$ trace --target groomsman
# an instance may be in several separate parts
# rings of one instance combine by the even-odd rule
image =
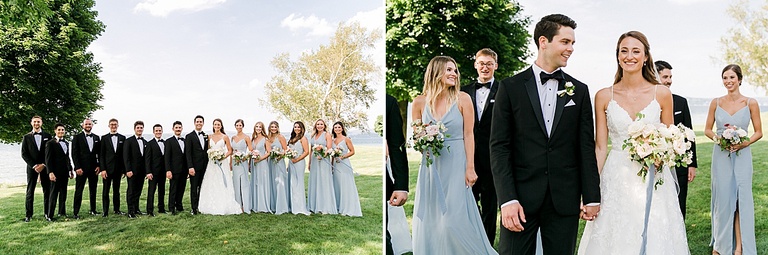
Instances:
[[[75,136],[72,141],[72,158],[76,175],[76,182],[73,212],[75,220],[79,218],[79,213],[82,201],[82,197],[86,182],[88,182],[90,211],[88,212],[92,215],[101,214],[96,211],[96,199],[99,167],[98,160],[98,156],[100,145],[100,138],[91,133],[93,123],[91,119],[85,119],[81,125],[84,130]]]
[[[402,206],[408,198],[408,186],[409,172],[407,159],[407,155],[405,147],[406,143],[405,135],[403,133],[403,121],[395,98],[386,94],[386,137],[387,151],[390,162],[390,171],[385,171],[386,192],[385,198],[391,206]],[[394,254],[389,231],[387,229],[386,234],[386,255]],[[387,223],[389,220],[388,209],[387,211]]]
[[[144,125],[143,121],[136,121],[134,124],[134,129],[135,135],[126,139],[125,146],[123,153],[123,157],[125,166],[126,176],[128,180],[127,194],[126,196],[128,208],[128,218],[136,218],[136,214],[141,215],[139,208],[138,210],[140,196],[142,191],[146,174],[146,164],[144,154],[147,148],[147,143],[142,136]]]
[[[188,170],[185,152],[185,138],[180,136],[183,129],[181,121],[175,121],[173,124],[173,129],[174,135],[166,140],[164,151],[164,160],[166,172],[166,177],[170,183],[168,204],[169,202],[169,209],[174,216],[179,211],[184,211],[182,203],[188,175]]]
[[[157,191],[158,205],[158,213],[166,213],[164,200],[165,192],[166,173],[164,156],[165,146],[165,142],[162,138],[163,129],[160,124],[154,124],[153,129],[154,139],[149,141],[145,151],[146,173],[146,177],[149,181],[148,193],[146,209],[149,216],[154,216],[154,205],[155,191]]]
[[[65,212],[65,207],[67,188],[68,178],[74,178],[73,170],[69,156],[69,144],[64,139],[65,129],[63,124],[57,123],[54,127],[56,138],[48,141],[45,150],[45,163],[48,175],[51,182],[51,189],[48,210],[46,220],[51,221],[55,221],[53,214],[56,208],[57,198],[59,203],[59,217],[66,217]]]
[[[475,199],[479,204],[479,210],[486,234],[492,246],[495,239],[498,204],[490,163],[490,150],[489,141],[491,130],[491,121],[496,92],[499,86],[499,82],[494,79],[494,72],[498,68],[497,61],[497,54],[492,50],[488,48],[480,49],[476,54],[474,65],[478,75],[478,80],[460,89],[470,95],[475,109],[474,133],[475,137],[475,167],[478,177],[477,181],[472,188]]]
[[[103,179],[103,189],[102,193],[103,209],[104,210],[103,217],[107,217],[110,202],[109,197],[110,186],[113,191],[112,199],[113,201],[114,214],[121,215],[125,214],[120,209],[120,184],[122,176],[125,174],[125,167],[123,159],[123,148],[126,139],[124,135],[117,133],[119,125],[118,120],[113,118],[109,120],[110,133],[101,137],[102,144],[99,156],[100,172]]]
[[[693,181],[696,175],[697,161],[696,150],[696,146],[695,142],[692,142],[691,150],[692,152],[692,163],[685,167],[676,167],[676,171],[679,184],[680,191],[678,195],[680,208],[683,216],[685,219],[686,213],[686,204],[688,187],[688,183]],[[685,98],[675,94],[673,94],[673,101],[674,123],[676,125],[680,123],[687,127],[692,129],[691,116],[687,101]],[[664,61],[660,60],[655,62],[655,65],[659,74],[661,83],[667,87],[671,87],[672,81],[672,68],[670,64]]]
[[[185,140],[185,149],[187,149],[185,154],[190,178],[190,182],[192,214],[199,214],[198,205],[199,205],[200,189],[205,173],[208,160],[207,154],[208,144],[208,136],[202,130],[204,123],[204,117],[198,114],[194,119],[195,130],[187,134]]]
[[[25,207],[26,212],[24,221],[29,222],[33,214],[34,196],[35,188],[39,178],[43,192],[44,206],[44,212],[47,216],[51,184],[49,178],[44,175],[40,178],[40,173],[46,168],[45,161],[45,150],[47,142],[52,139],[51,135],[41,130],[42,118],[39,116],[33,116],[31,120],[32,131],[23,136],[21,155],[26,164],[27,180]]]

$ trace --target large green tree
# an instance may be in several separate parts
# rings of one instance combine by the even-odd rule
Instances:
[[[262,103],[270,107],[283,118],[293,121],[303,120],[311,128],[315,120],[321,118],[329,122],[342,121],[348,127],[356,127],[367,131],[367,111],[375,98],[374,86],[381,77],[380,67],[376,65],[371,55],[375,42],[381,40],[381,30],[370,31],[356,23],[346,24],[340,23],[328,45],[321,45],[318,49],[303,53],[295,60],[291,60],[289,53],[279,53],[271,62],[278,72],[266,85],[266,97],[262,99]]]
[[[768,0],[765,1],[761,8],[751,8],[749,2],[744,0],[741,0],[734,3],[727,9],[727,13],[736,20],[736,26],[731,28],[726,36],[721,37],[721,44],[724,50],[722,56],[724,61],[729,64],[731,63],[740,65],[745,75],[744,79],[751,85],[765,89],[768,84],[768,38],[768,5]]]
[[[0,2],[0,142],[9,143],[19,143],[22,135],[30,130],[30,120],[32,116],[39,115],[43,118],[44,124],[43,128],[50,132],[56,122],[64,123],[72,131],[83,119],[102,107],[96,103],[103,98],[101,91],[104,82],[97,76],[101,70],[100,64],[93,61],[93,54],[87,51],[87,47],[104,31],[105,25],[97,19],[97,12],[93,10],[94,0],[69,1],[65,0],[12,0]]]
[[[530,18],[521,15],[522,6],[513,0],[386,0],[386,18],[386,83],[387,93],[398,99],[402,110],[409,101],[422,91],[424,71],[430,59],[439,55],[451,56],[457,61],[462,78],[460,83],[467,84],[478,76],[473,66],[475,52],[483,48],[492,48],[498,55],[499,68],[494,76],[498,79],[509,77],[527,65],[524,61],[531,54],[527,46],[531,37],[525,27],[530,23]]]

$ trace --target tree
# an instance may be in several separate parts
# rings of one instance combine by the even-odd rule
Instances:
[[[383,115],[378,115],[376,118],[375,126],[374,129],[375,133],[376,133],[383,137],[384,126]]]
[[[87,47],[104,31],[105,27],[103,23],[96,19],[98,13],[92,9],[95,4],[93,0],[76,1],[56,0],[32,0],[28,1],[11,1],[0,3],[0,142],[9,143],[19,143],[21,137],[31,129],[29,124],[32,116],[39,115],[43,118],[44,130],[50,131],[56,122],[60,122],[66,125],[68,130],[74,130],[82,120],[102,107],[96,103],[102,99],[101,89],[104,83],[97,75],[101,70],[100,64],[93,61],[93,54],[87,51]]]
[[[744,80],[754,86],[765,89],[768,84],[768,2],[767,0],[761,8],[750,8],[748,1],[742,0],[734,3],[727,9],[727,13],[736,20],[737,26],[730,29],[727,35],[721,38],[721,44],[724,48],[723,59],[728,64],[737,64],[741,67],[744,74]]]
[[[260,99],[263,104],[268,106],[282,117],[292,121],[299,120],[313,124],[319,117],[329,122],[342,121],[348,127],[356,127],[366,131],[367,115],[366,111],[375,98],[375,90],[372,85],[382,75],[369,53],[375,42],[381,39],[380,30],[369,31],[356,23],[345,24],[340,23],[328,45],[322,45],[316,50],[301,54],[297,60],[290,60],[290,53],[279,53],[271,62],[278,72],[266,85],[266,99]]]

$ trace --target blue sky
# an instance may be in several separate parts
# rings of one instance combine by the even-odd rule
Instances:
[[[132,135],[132,122],[142,119],[146,125],[163,124],[166,132],[171,132],[170,125],[174,120],[182,120],[186,132],[193,130],[192,119],[199,113],[207,118],[204,130],[210,130],[213,118],[222,118],[226,129],[233,131],[234,120],[241,118],[246,121],[246,132],[250,132],[255,121],[268,122],[279,118],[258,102],[264,97],[263,90],[266,81],[276,74],[269,62],[280,52],[289,52],[294,59],[302,52],[318,49],[321,44],[326,44],[340,22],[357,21],[369,29],[377,28],[384,34],[384,1],[259,1],[237,0],[142,0],[116,1],[98,0],[95,8],[99,13],[98,17],[106,26],[106,30],[89,48],[104,69],[100,76],[105,82],[103,90],[104,100],[99,103],[105,108],[94,113],[94,118],[100,121],[93,129],[97,134],[108,133],[107,120],[114,117],[122,123],[119,132]],[[383,114],[383,100],[377,100],[369,111],[369,126],[372,130],[376,115]],[[384,39],[370,53],[384,72]],[[289,131],[292,120],[279,120],[282,131]],[[381,83],[375,85],[383,97],[383,77]]]

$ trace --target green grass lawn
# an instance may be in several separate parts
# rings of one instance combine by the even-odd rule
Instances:
[[[186,212],[174,216],[165,214],[154,217],[143,216],[138,219],[130,219],[125,216],[111,215],[105,219],[100,216],[81,215],[88,212],[88,195],[84,196],[80,220],[62,220],[52,223],[45,221],[42,215],[42,191],[38,187],[35,202],[35,214],[31,223],[24,223],[24,186],[0,186],[0,254],[103,254],[107,253],[130,254],[380,254],[382,250],[382,165],[383,152],[381,146],[356,146],[356,155],[351,158],[353,167],[360,175],[356,177],[363,217],[351,217],[335,215],[247,214],[226,216],[198,215],[193,216]],[[66,211],[71,217],[74,189],[74,180],[70,180]],[[124,198],[127,185],[124,180],[122,186],[121,210],[127,211]],[[140,204],[140,210],[144,211],[147,193],[145,185]],[[99,181],[97,209],[101,212],[101,183]],[[189,190],[184,195],[184,207],[189,210]]]
[[[691,254],[711,254],[711,248],[709,244],[711,236],[711,212],[710,208],[711,190],[711,157],[713,142],[705,137],[702,131],[697,132],[698,166],[696,179],[689,186],[686,224],[689,246]],[[768,142],[762,140],[752,145],[754,175],[753,176],[753,191],[755,207],[755,228],[758,254],[768,254],[768,175],[766,175],[768,168]],[[411,188],[409,199],[405,205],[406,214],[410,220],[413,209],[413,201],[415,197],[415,185],[418,172],[418,166],[421,156],[419,152],[409,151],[410,180]],[[585,222],[581,221],[580,226],[579,239]],[[498,235],[495,243],[498,244]],[[695,130],[702,130],[702,127]]]

